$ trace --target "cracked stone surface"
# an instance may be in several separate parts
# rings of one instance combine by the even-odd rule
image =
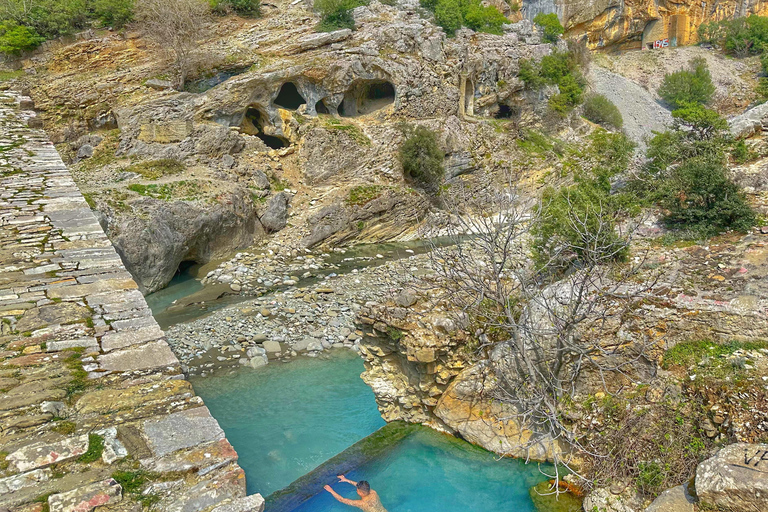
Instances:
[[[245,497],[245,475],[237,463],[237,456],[218,424],[182,374],[180,366],[145,301],[44,131],[28,127],[33,116],[30,99],[6,90],[0,93],[0,508],[15,511],[40,510],[45,495],[51,512],[86,512],[96,509],[141,510],[140,500],[151,495],[157,510],[208,511],[218,506],[222,510],[262,511],[262,496]],[[143,466],[153,471],[139,490],[126,490],[110,476],[119,471],[133,473]]]

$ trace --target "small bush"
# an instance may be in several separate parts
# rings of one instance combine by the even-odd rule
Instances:
[[[599,94],[592,94],[585,98],[583,109],[585,118],[597,124],[607,127],[611,127],[615,129],[620,129],[623,124],[623,119],[619,110],[613,102],[603,95]]]
[[[507,18],[494,6],[483,7],[479,2],[473,2],[468,7],[464,15],[464,21],[467,27],[478,32],[482,32],[494,34],[502,34],[502,25],[508,22]]]
[[[38,47],[45,39],[38,35],[34,29],[8,21],[0,24],[0,52],[7,55],[18,56],[27,51],[30,51]]]
[[[103,26],[108,26],[118,28],[122,27],[133,20],[134,12],[134,0],[92,0],[92,8],[94,16],[98,19]]]
[[[125,172],[134,172],[147,179],[154,180],[161,177],[181,173],[185,168],[183,163],[174,159],[160,159],[134,164],[125,169]]]
[[[0,20],[12,21],[17,24],[28,27],[44,38],[48,39],[68,34],[86,27],[91,14],[86,0],[3,0],[0,4]]]
[[[319,12],[322,18],[320,23],[315,29],[322,32],[327,32],[347,28],[354,30],[355,25],[351,10],[365,3],[360,0],[316,0],[314,7]]]
[[[542,29],[544,42],[555,43],[560,35],[564,34],[564,28],[558,18],[557,14],[553,13],[546,14],[540,13],[535,16],[533,21]]]
[[[460,5],[458,0],[438,0],[438,1],[435,7],[435,20],[437,24],[443,28],[447,35],[453,36],[458,29],[461,28],[463,22]]]
[[[494,6],[483,6],[479,0],[420,0],[420,5],[434,13],[436,24],[442,27],[448,36],[453,36],[457,30],[464,26],[478,32],[501,34],[503,24],[508,22],[507,18]]]
[[[681,70],[670,74],[666,74],[660,87],[657,92],[665,102],[674,108],[679,108],[691,103],[704,105],[709,103],[715,90],[706,62],[703,58],[696,58],[691,61],[688,69]]]
[[[212,11],[219,14],[227,14],[234,12],[242,16],[249,17],[259,17],[261,14],[261,9],[260,0],[209,0]]]
[[[436,134],[427,128],[419,125],[417,128],[406,128],[406,139],[399,151],[399,157],[405,175],[416,182],[428,191],[435,192],[442,181],[445,172],[443,163],[444,155],[438,144]]]
[[[346,202],[350,205],[362,206],[375,199],[381,196],[384,190],[384,187],[377,185],[369,185],[367,186],[360,186],[350,189]]]
[[[550,188],[545,191],[532,228],[534,261],[543,268],[567,267],[576,261],[583,261],[588,258],[593,262],[622,261],[628,256],[628,244],[616,231],[615,226],[617,219],[628,211],[626,198],[621,194],[611,194],[611,178],[625,170],[635,146],[622,134],[613,134],[600,130],[592,134],[590,145],[579,155],[579,160],[567,166],[576,169],[574,184],[558,189]]]
[[[537,89],[546,84],[557,85],[559,90],[558,94],[552,96],[549,101],[549,105],[552,110],[562,115],[566,114],[575,106],[580,103],[583,91],[586,84],[572,53],[557,52],[543,57],[538,64],[531,60],[522,59],[519,64],[520,68],[518,75],[528,88]]]
[[[750,161],[756,159],[759,155],[748,147],[743,139],[739,139],[733,146],[731,153],[731,157],[734,162],[738,164],[743,164]]]

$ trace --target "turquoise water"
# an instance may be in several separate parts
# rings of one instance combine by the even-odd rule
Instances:
[[[346,475],[354,481],[366,479],[379,494],[383,505],[390,512],[531,512],[535,510],[529,494],[530,487],[546,479],[536,464],[527,464],[515,459],[498,459],[491,453],[458,439],[424,427],[402,441],[384,456]],[[330,494],[323,492],[306,502],[293,512],[348,512],[353,509],[336,501]],[[358,499],[354,489],[350,484],[329,482],[337,493],[351,499]]]
[[[373,391],[358,377],[364,369],[362,359],[354,351],[333,350],[331,360],[300,358],[285,364],[273,363],[258,369],[245,368],[232,374],[194,379],[192,384],[216,418],[239,455],[239,464],[245,470],[248,493],[260,492],[265,496],[282,488],[384,425],[376,406]]]

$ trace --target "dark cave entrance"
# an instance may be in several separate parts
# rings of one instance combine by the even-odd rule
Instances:
[[[322,99],[317,102],[315,106],[315,110],[317,114],[329,114],[330,112],[329,110]]]
[[[277,96],[274,101],[274,104],[285,109],[292,110],[298,109],[301,105],[306,104],[306,100],[304,98],[299,92],[296,86],[293,82],[287,82],[282,85]]]
[[[280,149],[288,146],[288,143],[283,139],[279,137],[267,135],[263,133],[256,134],[266,145],[272,149]]]
[[[499,119],[508,119],[513,118],[515,113],[513,108],[508,105],[504,104],[500,104],[497,109],[493,116],[494,118]]]
[[[390,81],[370,81],[361,83],[346,93],[344,99],[339,107],[339,115],[346,117],[351,117],[369,114],[386,107],[394,102],[396,93],[394,86]]]
[[[271,149],[280,149],[288,146],[289,142],[285,139],[281,137],[267,134],[264,131],[264,127],[267,123],[267,117],[260,109],[253,107],[249,107],[246,111],[241,127],[241,131],[246,134],[253,135],[259,138]]]
[[[199,263],[193,260],[185,260],[180,262],[175,275],[177,276],[182,275],[189,274],[192,268]]]

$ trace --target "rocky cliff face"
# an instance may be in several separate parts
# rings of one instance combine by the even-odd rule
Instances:
[[[697,27],[704,22],[747,16],[751,14],[765,15],[768,11],[768,4],[759,0],[714,2],[686,1],[658,1],[636,0],[623,1],[609,0],[536,0],[523,2],[523,10],[530,20],[539,12],[556,12],[566,30],[567,37],[585,38],[591,49],[647,49],[648,43],[667,38],[676,46],[695,43]]]
[[[520,422],[518,413],[500,400],[493,368],[494,352],[479,351],[471,333],[462,326],[462,317],[452,313],[450,304],[435,300],[426,294],[419,296],[406,290],[389,303],[367,305],[358,314],[358,323],[366,332],[360,348],[367,364],[363,378],[374,390],[382,415],[388,420],[398,419],[426,424],[452,432],[497,453],[541,460],[552,459],[552,449],[562,453],[566,448]],[[651,388],[664,391],[669,385],[659,365],[663,352],[684,340],[761,340],[768,336],[768,317],[765,313],[764,282],[766,249],[761,235],[751,235],[741,239],[724,240],[706,247],[659,250],[648,266],[662,270],[671,281],[658,286],[654,294],[639,302],[621,323],[610,321],[604,324],[599,335],[608,354],[618,347],[644,347],[646,357],[635,367],[639,381],[653,383]],[[606,383],[599,374],[584,370],[577,383],[578,395],[583,397],[608,392],[633,386],[629,380],[615,375]],[[742,415],[741,427],[732,427],[737,438],[748,440],[761,420],[755,420],[749,412],[732,413],[733,422]],[[707,398],[709,408],[725,408],[716,392]],[[584,417],[582,413],[576,413],[573,420]]]

